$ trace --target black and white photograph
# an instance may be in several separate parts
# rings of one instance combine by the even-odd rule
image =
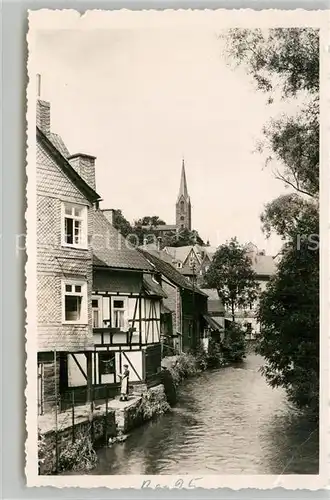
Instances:
[[[323,221],[328,217],[327,162],[322,151],[322,86],[327,77],[323,64],[325,17],[321,11],[143,11],[87,12],[39,10],[29,12],[27,115],[27,239],[26,290],[27,312],[26,345],[27,358],[26,471],[28,485],[155,488],[274,487],[318,489],[327,486],[326,455],[328,336],[327,316],[328,296],[322,292],[321,267],[329,259]]]

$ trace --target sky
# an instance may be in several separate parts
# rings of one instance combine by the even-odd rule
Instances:
[[[264,205],[286,191],[282,182],[275,179],[271,168],[265,168],[265,157],[255,151],[257,142],[262,137],[262,128],[269,119],[282,111],[279,105],[267,106],[267,96],[257,91],[242,68],[235,70],[228,66],[223,56],[217,32],[202,26],[197,29],[151,28],[44,31],[38,33],[35,54],[37,71],[41,74],[41,97],[51,103],[51,130],[61,135],[71,154],[79,152],[96,156],[96,190],[103,199],[102,208],[119,208],[130,222],[146,215],[158,215],[168,224],[175,224],[175,204],[179,189],[182,159],[185,159],[187,182],[192,205],[192,224],[204,240],[216,247],[235,235],[242,244],[251,241],[274,256],[281,246],[280,238],[274,236],[267,240],[261,232],[260,216]]]

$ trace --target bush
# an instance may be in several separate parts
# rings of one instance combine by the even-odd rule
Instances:
[[[219,368],[225,365],[226,364],[221,344],[214,341],[214,340],[210,339],[208,348],[207,359],[207,367],[210,368]]]
[[[59,460],[59,471],[72,470],[77,471],[81,470],[84,471],[93,469],[96,465],[97,461],[97,456],[92,444],[90,428],[88,430],[78,433],[74,442],[75,443],[66,443],[65,447],[60,451]]]
[[[40,431],[38,428],[38,464],[39,474],[48,474],[52,473],[55,466],[55,450],[51,443],[52,442],[47,441],[44,435]]]
[[[192,354],[186,353],[181,353],[176,359],[176,363],[172,366],[168,368],[172,376],[174,382],[177,387],[182,380],[189,377],[197,374],[199,370],[198,365],[196,359]]]
[[[200,345],[197,349],[195,356],[195,359],[198,367],[201,371],[205,371],[208,367],[208,352],[206,352],[203,345],[201,343]]]
[[[142,400],[139,409],[143,421],[149,420],[156,416],[161,415],[165,413],[170,410],[169,404],[165,401],[161,401],[155,402],[155,395],[150,391],[148,391],[142,395]]]
[[[245,332],[241,325],[232,322],[226,330],[226,334],[225,339],[223,344],[224,348],[224,355],[225,359],[229,362],[239,362],[243,360],[246,356],[246,349]]]

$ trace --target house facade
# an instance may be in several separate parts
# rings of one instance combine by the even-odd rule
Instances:
[[[207,295],[196,286],[184,277],[171,263],[171,258],[165,252],[153,250],[148,250],[138,249],[153,266],[158,275],[159,283],[167,296],[163,300],[162,328],[164,355],[172,355],[178,353],[196,349],[205,335],[207,326],[204,317],[207,313]]]
[[[257,246],[250,242],[246,247],[247,254],[251,261],[252,270],[256,273],[256,279],[259,286],[260,294],[266,290],[268,283],[274,274],[276,273],[277,265],[276,259],[269,255],[266,255],[264,251],[260,251]],[[257,318],[257,313],[259,300],[258,298],[255,302],[245,309],[237,309],[235,312],[235,319],[245,328],[247,340],[255,340],[257,336],[261,334],[260,324]],[[231,316],[228,311],[226,315],[227,320],[231,320]]]
[[[128,243],[111,224],[106,215],[107,211],[96,209],[94,213],[93,226],[93,286],[91,301],[92,310],[93,348],[91,374],[93,389],[93,399],[97,401],[116,396],[120,388],[120,375],[126,363],[130,372],[130,386],[135,390],[142,391],[160,382],[161,354],[160,325],[162,300],[166,295],[155,278],[153,268],[137,250],[128,247]],[[83,403],[86,399],[88,373],[84,353],[75,353],[68,356],[67,376],[66,385],[63,389],[69,396],[74,390]]]
[[[91,326],[92,310],[91,304],[92,288],[92,250],[90,242],[93,230],[92,216],[94,208],[100,198],[93,188],[89,186],[70,164],[65,147],[61,138],[50,132],[50,103],[38,100],[37,104],[36,155],[37,190],[37,326],[38,352],[38,399],[39,413],[43,413],[57,404],[60,390],[63,360],[69,351],[81,350],[90,364],[93,345],[93,335]]]
[[[125,240],[112,225],[109,216],[110,211],[99,209],[100,196],[95,192],[95,157],[81,153],[70,155],[61,137],[50,131],[50,105],[46,101],[37,100],[37,156],[36,160],[37,178],[37,325],[38,347],[38,413],[43,414],[56,408],[65,409],[74,402],[78,404],[115,396],[119,392],[121,372],[124,364],[128,365],[130,372],[130,385],[142,391],[158,382],[160,377],[161,359],[160,326],[162,302],[166,295],[154,277],[154,268],[136,249],[130,248]]]
[[[202,286],[204,282],[204,277],[211,263],[211,259],[207,251],[207,247],[203,247],[199,245],[187,245],[189,246],[175,247],[165,247],[163,251],[172,257],[172,263],[178,270],[181,274],[191,281],[194,279],[199,286]]]

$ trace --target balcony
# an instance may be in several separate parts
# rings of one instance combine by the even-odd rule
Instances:
[[[98,328],[93,328],[94,346],[116,346],[139,345],[140,343],[139,333],[136,330],[136,328],[130,328],[126,331],[121,330],[120,328],[106,327],[102,327]]]

